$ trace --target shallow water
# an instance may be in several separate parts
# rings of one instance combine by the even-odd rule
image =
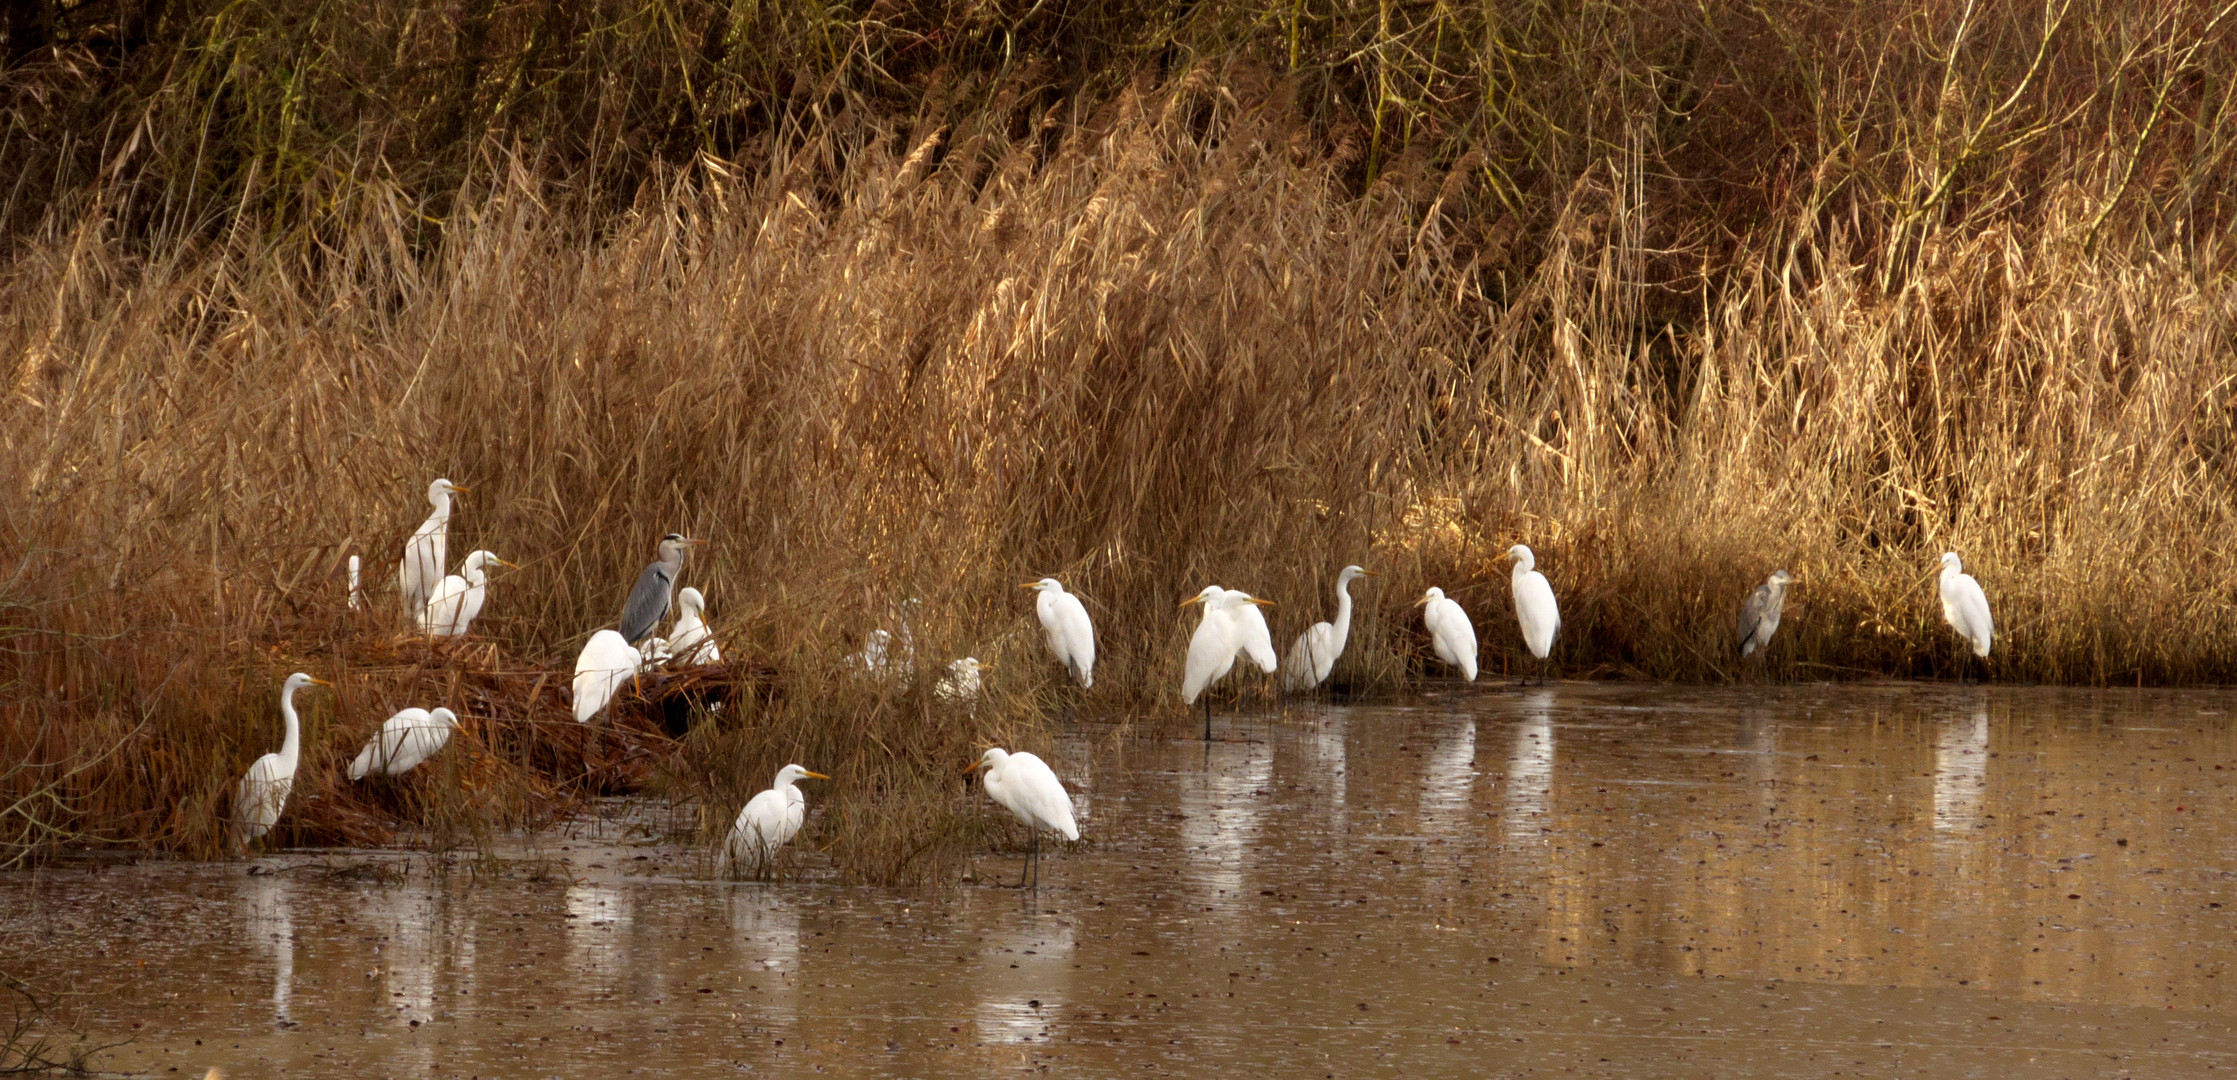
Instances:
[[[331,879],[317,855],[284,853],[245,867],[153,863],[0,877],[0,943],[23,969],[82,994],[74,1007],[97,1038],[131,1040],[95,1062],[128,1073],[570,1076],[746,1071],[945,1077],[1025,1070],[1081,1075],[1450,1076],[2192,1076],[2237,1068],[2230,966],[2237,958],[2230,695],[1899,686],[1708,689],[1637,685],[1567,685],[1426,696],[1402,706],[1305,708],[1278,722],[1222,718],[1219,742],[1074,737],[1054,754],[1093,843],[1047,857],[1038,893],[993,887],[1019,872],[1014,856],[978,859],[979,882],[930,891],[699,881],[697,854],[634,841],[625,826],[591,827],[541,841],[542,872],[499,879],[415,858],[401,884]]]

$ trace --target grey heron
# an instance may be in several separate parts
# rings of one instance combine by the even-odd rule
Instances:
[[[1739,653],[1744,658],[1766,648],[1779,627],[1787,585],[1795,580],[1786,569],[1775,571],[1746,598],[1739,615],[1736,631]]]
[[[641,572],[625,604],[618,630],[626,643],[633,645],[649,634],[670,609],[675,581],[680,572],[686,548],[706,542],[688,538],[679,533],[670,533],[663,537],[658,546],[659,558]]]

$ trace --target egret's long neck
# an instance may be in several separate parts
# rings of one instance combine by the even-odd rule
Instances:
[[[299,761],[300,743],[300,721],[293,702],[295,687],[288,687],[281,702],[285,732],[280,756],[287,771],[292,772]]]
[[[486,587],[487,579],[486,572],[482,564],[477,561],[471,561],[463,568],[463,575],[470,585],[476,587]]]
[[[1348,640],[1348,633],[1353,611],[1353,603],[1348,591],[1352,579],[1340,577],[1336,586],[1337,612],[1333,625],[1334,631],[1333,651],[1340,656]]]
[[[430,498],[430,502],[433,509],[431,520],[445,524],[452,511],[452,500],[448,491],[438,493]]]

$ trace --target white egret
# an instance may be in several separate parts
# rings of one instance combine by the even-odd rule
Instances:
[[[779,848],[795,836],[805,821],[805,796],[794,784],[801,779],[831,779],[796,764],[788,764],[779,771],[771,788],[755,795],[741,810],[726,839],[720,865],[721,871],[726,874],[739,862],[749,863],[758,870],[768,867]]]
[[[627,643],[634,644],[648,635],[667,614],[671,606],[675,581],[681,569],[687,547],[706,544],[705,540],[690,539],[679,533],[669,533],[658,544],[658,559],[642,571],[627,600],[619,624],[619,632]]]
[[[469,554],[463,564],[461,574],[448,575],[436,588],[420,612],[419,624],[422,631],[434,637],[463,636],[486,604],[488,580],[486,568],[490,566],[519,567],[486,550],[478,550]]]
[[[704,598],[697,588],[686,587],[678,591],[676,600],[679,612],[667,641],[681,664],[688,665],[715,664],[722,662],[721,652],[704,618]]]
[[[362,610],[361,572],[361,561],[358,555],[352,554],[347,561],[348,599],[348,608],[353,611]]]
[[[1768,646],[1781,621],[1786,586],[1795,580],[1785,569],[1773,571],[1764,583],[1755,588],[1744,602],[1737,624],[1737,639],[1740,655],[1744,658]]]
[[[1970,645],[1974,655],[1984,659],[1990,655],[1994,633],[1993,617],[1984,592],[1976,579],[1963,571],[1960,556],[1955,551],[1943,553],[1940,560],[1939,590],[1945,621]]]
[[[1431,638],[1433,651],[1440,661],[1460,671],[1465,681],[1473,682],[1479,671],[1479,651],[1478,640],[1470,618],[1457,602],[1447,598],[1441,588],[1430,587],[1416,606],[1424,607],[1423,620]]]
[[[640,671],[645,661],[644,656],[613,630],[600,630],[591,637],[578,658],[573,679],[574,715],[578,722],[587,723],[614,697],[622,683]]]
[[[1259,643],[1253,640],[1240,612],[1247,609],[1256,618],[1259,636],[1264,636],[1264,621],[1255,608],[1271,604],[1213,584],[1180,605],[1199,604],[1204,608],[1202,619],[1192,635],[1185,665],[1181,695],[1184,705],[1193,705],[1206,687],[1229,675],[1238,656],[1249,652],[1270,673],[1275,667],[1270,640],[1264,642],[1262,659],[1254,653]],[[1205,699],[1205,740],[1210,739],[1210,701]]]
[[[443,749],[458,726],[456,714],[451,709],[439,707],[431,711],[417,708],[404,709],[388,718],[378,733],[365,745],[349,767],[349,776],[352,781],[362,780],[369,775],[401,776]]]
[[[1335,585],[1337,608],[1334,622],[1317,622],[1297,639],[1283,664],[1284,689],[1292,693],[1313,690],[1327,679],[1347,645],[1354,604],[1348,590],[1350,583],[1359,577],[1376,575],[1352,564],[1341,571]]]
[[[408,538],[399,567],[399,585],[406,614],[416,619],[444,575],[447,567],[447,525],[452,513],[452,495],[471,491],[439,477],[429,485],[427,496],[434,511]]]
[[[1274,648],[1270,631],[1260,606],[1274,606],[1274,602],[1257,599],[1239,590],[1226,590],[1223,599],[1236,618],[1239,651],[1257,665],[1265,674],[1274,674],[1278,667],[1277,655]]]
[[[295,692],[307,685],[334,685],[299,671],[285,680],[280,705],[284,726],[283,746],[278,752],[264,754],[253,763],[238,787],[235,802],[236,832],[242,844],[262,837],[272,828],[282,813],[298,768],[301,742],[299,717],[294,705]]]
[[[859,653],[849,654],[846,658],[846,665],[860,677],[880,680],[890,675],[889,662],[889,653],[891,646],[891,633],[880,627],[866,635],[864,647]]]
[[[1086,609],[1078,597],[1065,591],[1055,578],[1044,578],[1036,582],[1021,584],[1021,588],[1037,590],[1036,611],[1048,648],[1082,689],[1092,688],[1095,645],[1093,626]]]
[[[1028,868],[1036,888],[1038,883],[1039,834],[1043,830],[1057,832],[1071,842],[1080,838],[1070,797],[1051,769],[1036,755],[1025,752],[1011,754],[997,747],[988,749],[980,760],[964,771],[984,769],[983,783],[989,797],[1012,813],[1014,817],[1028,828],[1031,846],[1028,855]],[[1021,873],[1020,888],[1026,885],[1026,876]]]
[[[967,657],[950,662],[946,673],[934,688],[937,700],[953,704],[965,704],[975,707],[983,692],[982,670],[990,670],[994,665],[980,661],[973,657]]]
[[[1543,662],[1549,654],[1553,639],[1560,625],[1560,617],[1555,595],[1543,574],[1535,570],[1534,554],[1526,545],[1516,544],[1506,554],[1515,560],[1511,573],[1511,586],[1517,618],[1528,649],[1538,661],[1542,682]]]

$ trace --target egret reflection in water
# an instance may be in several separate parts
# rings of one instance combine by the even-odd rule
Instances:
[[[1453,836],[1464,831],[1471,816],[1476,747],[1476,724],[1473,719],[1461,718],[1447,723],[1425,756],[1424,769],[1419,795],[1419,816],[1423,831]]]
[[[290,1009],[293,990],[295,933],[289,884],[271,873],[246,876],[243,897],[246,914],[247,936],[269,952],[273,965],[272,1007],[275,1019],[291,1023]]]
[[[991,1043],[1038,1043],[1050,1040],[1053,1024],[1062,1017],[1074,969],[1072,960],[1076,946],[1074,920],[1030,908],[1014,923],[986,936],[980,952],[984,976],[974,996],[973,1017],[980,1037]]]
[[[1933,824],[1938,840],[1968,835],[1981,823],[1982,793],[1986,783],[1990,733],[1988,713],[1985,707],[1977,707],[1970,719],[1946,721],[1936,740],[1933,791]]]
[[[1248,741],[1208,747],[1210,767],[1182,779],[1178,794],[1181,842],[1187,857],[1194,866],[1194,878],[1208,897],[1231,900],[1242,889],[1246,864],[1252,859],[1251,847],[1259,832],[1262,804],[1272,776],[1272,758],[1266,744]]]
[[[1543,836],[1541,831],[1550,813],[1555,756],[1555,734],[1550,718],[1551,693],[1541,690],[1527,694],[1524,719],[1515,727],[1506,769],[1505,801],[1501,817],[1502,833],[1510,848],[1526,843],[1538,844]]]

